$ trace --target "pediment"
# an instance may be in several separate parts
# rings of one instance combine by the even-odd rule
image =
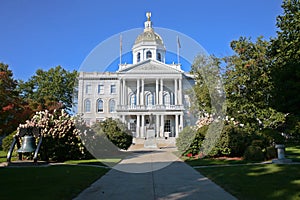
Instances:
[[[156,61],[152,60],[147,60],[146,62],[142,62],[131,66],[120,71],[118,72],[127,73],[182,73],[182,71],[181,69],[177,69],[176,65],[170,65]]]

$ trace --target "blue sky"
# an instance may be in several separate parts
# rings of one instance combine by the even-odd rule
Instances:
[[[26,80],[35,74],[36,70],[41,68],[47,70],[52,67],[59,65],[68,70],[78,70],[81,64],[89,53],[101,42],[115,34],[135,28],[143,28],[145,19],[145,13],[151,10],[154,27],[168,28],[185,34],[195,40],[205,48],[209,54],[213,54],[220,57],[231,55],[230,42],[242,36],[250,37],[254,39],[261,35],[268,39],[276,36],[276,17],[282,13],[281,0],[205,0],[191,0],[187,1],[171,0],[128,0],[124,1],[118,0],[103,1],[97,0],[43,0],[0,0],[0,61],[8,64],[13,71],[15,79]]]

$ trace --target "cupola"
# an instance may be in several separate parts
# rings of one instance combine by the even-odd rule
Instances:
[[[132,49],[133,57],[133,64],[135,64],[148,59],[154,59],[159,61],[165,63],[165,55],[166,49],[162,40],[161,36],[154,32],[154,30],[152,26],[151,16],[151,12],[147,12],[146,14],[147,20],[144,24],[144,32],[137,36],[137,37],[134,44]]]

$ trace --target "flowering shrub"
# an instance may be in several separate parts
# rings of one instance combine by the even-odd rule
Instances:
[[[81,141],[80,136],[81,132],[76,128],[75,123],[75,119],[69,115],[63,110],[59,112],[54,110],[54,113],[51,113],[47,111],[41,111],[36,113],[31,119],[26,121],[26,124],[19,125],[20,128],[39,127],[42,135],[43,139],[40,151],[40,156],[42,160],[62,161],[74,159],[82,159],[90,156],[86,149]]]

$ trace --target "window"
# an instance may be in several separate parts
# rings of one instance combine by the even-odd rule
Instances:
[[[146,58],[149,59],[147,58],[152,58],[152,54],[151,51],[147,51],[146,54]]]
[[[163,101],[164,105],[170,105],[171,104],[170,95],[167,91],[163,96]]]
[[[84,103],[84,111],[86,112],[90,112],[91,110],[91,101],[88,99],[86,99]]]
[[[135,94],[131,94],[130,99],[130,104],[131,106],[136,105],[136,95]]]
[[[90,85],[86,85],[86,94],[92,94],[92,86]]]
[[[161,54],[159,53],[157,53],[157,60],[160,61],[161,61]]]
[[[99,99],[97,102],[97,112],[103,112],[103,100]]]
[[[138,53],[137,56],[137,62],[140,62],[140,53]]]
[[[116,94],[116,85],[111,85],[110,92],[112,94]]]
[[[110,113],[115,112],[115,100],[111,99],[109,102],[109,111]]]
[[[98,94],[104,94],[104,85],[98,85]]]
[[[169,120],[165,120],[164,127],[164,132],[171,132],[171,121]]]
[[[153,94],[152,93],[148,93],[146,96],[146,105],[154,105],[154,101]]]

